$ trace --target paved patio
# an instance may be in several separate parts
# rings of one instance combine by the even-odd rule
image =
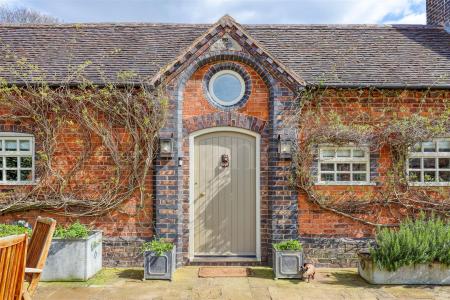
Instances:
[[[319,269],[315,280],[310,283],[294,280],[273,280],[271,268],[254,268],[254,277],[242,278],[197,278],[198,267],[185,267],[177,270],[173,281],[142,281],[143,269],[105,269],[94,278],[85,283],[41,283],[35,299],[76,300],[90,299],[94,300],[109,299],[247,299],[263,300],[270,299],[288,300],[293,299],[431,299],[450,299],[450,287],[436,286],[377,286],[368,284],[358,276],[356,269]]]

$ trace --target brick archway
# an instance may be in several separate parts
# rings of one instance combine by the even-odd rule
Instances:
[[[265,127],[266,121],[260,119],[256,117],[234,112],[228,112],[219,112],[203,115],[195,116],[190,118],[183,121],[183,125],[187,133],[189,134],[198,130],[214,127],[235,127],[249,130],[261,134]]]

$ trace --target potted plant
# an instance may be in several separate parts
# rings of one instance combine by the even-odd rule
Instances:
[[[359,253],[359,264],[358,268],[360,276],[370,283],[375,284],[427,284],[450,285],[450,223],[433,216],[428,220],[422,215],[415,221],[408,219],[402,222],[397,230],[384,228],[379,231],[376,236],[376,246],[368,251]]]
[[[161,239],[154,239],[153,241],[147,242],[142,245],[142,250],[144,258],[144,279],[167,279],[171,280],[176,267],[176,248],[173,243],[167,242]]]
[[[102,267],[102,232],[97,230],[91,230],[77,220],[76,222],[66,227],[58,226],[55,231],[54,235],[45,266],[42,275],[41,280],[46,281],[86,281],[97,273]]]
[[[20,222],[15,222],[18,224],[0,224],[0,238],[12,235],[17,235],[26,233],[29,236],[31,236],[31,232],[32,232],[27,223],[23,222],[23,223],[19,221]]]
[[[301,278],[300,268],[303,264],[303,258],[302,247],[301,243],[297,240],[287,240],[277,243],[273,243],[273,266],[275,277],[275,279],[282,278]]]

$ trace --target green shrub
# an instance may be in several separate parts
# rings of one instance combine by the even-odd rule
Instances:
[[[174,245],[173,244],[169,242],[165,242],[164,240],[160,239],[155,239],[151,241],[143,243],[141,250],[142,252],[149,251],[153,251],[158,256],[162,256],[164,253],[172,250]]]
[[[30,236],[32,231],[28,228],[24,226],[19,225],[1,224],[0,225],[0,237],[3,237],[12,235],[16,235],[26,233]]]
[[[281,251],[285,250],[294,251],[300,251],[302,250],[302,246],[300,242],[297,240],[288,240],[277,243],[274,243],[273,246],[276,250]]]
[[[57,226],[56,231],[55,229],[54,237],[64,239],[68,239],[87,238],[89,235],[89,229],[78,221],[76,221],[76,222],[67,227]]]
[[[423,214],[418,219],[414,220],[408,219],[401,223],[398,230],[389,229],[385,228],[378,231],[376,238],[376,247],[369,250],[373,260],[379,268],[383,268],[389,271],[395,271],[400,267],[414,264],[439,262],[450,266],[450,223],[444,221],[439,218],[433,216],[427,220]]]

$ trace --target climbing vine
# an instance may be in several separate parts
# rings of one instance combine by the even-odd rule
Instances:
[[[419,187],[408,184],[406,169],[408,152],[416,143],[440,137],[450,137],[450,110],[448,93],[431,89],[418,91],[411,90],[353,89],[335,89],[318,87],[303,92],[299,101],[294,120],[299,141],[296,146],[293,162],[292,182],[306,195],[307,200],[330,212],[373,226],[396,226],[405,216],[416,216],[420,211],[442,215],[446,217],[450,215],[450,196],[448,187]],[[368,147],[370,154],[379,157],[377,163],[377,177],[370,180],[376,185],[360,186],[349,185],[344,188],[316,185],[317,175],[314,169],[318,167],[318,149],[320,145]]]
[[[148,86],[132,72],[120,72],[114,82],[104,81],[103,85],[90,82],[83,72],[92,62],[86,62],[72,70],[63,83],[55,86],[43,76],[35,76],[43,73],[36,66],[29,64],[26,60],[7,53],[11,66],[10,72],[21,79],[20,84],[10,84],[5,81],[0,82],[0,106],[2,110],[0,122],[3,126],[19,126],[22,131],[34,134],[36,147],[36,184],[31,186],[20,186],[0,191],[0,214],[38,209],[73,217],[102,215],[116,209],[120,209],[123,203],[133,197],[138,198],[140,208],[151,195],[149,188],[149,174],[156,151],[158,132],[165,122],[168,102],[164,87],[154,88]]]

